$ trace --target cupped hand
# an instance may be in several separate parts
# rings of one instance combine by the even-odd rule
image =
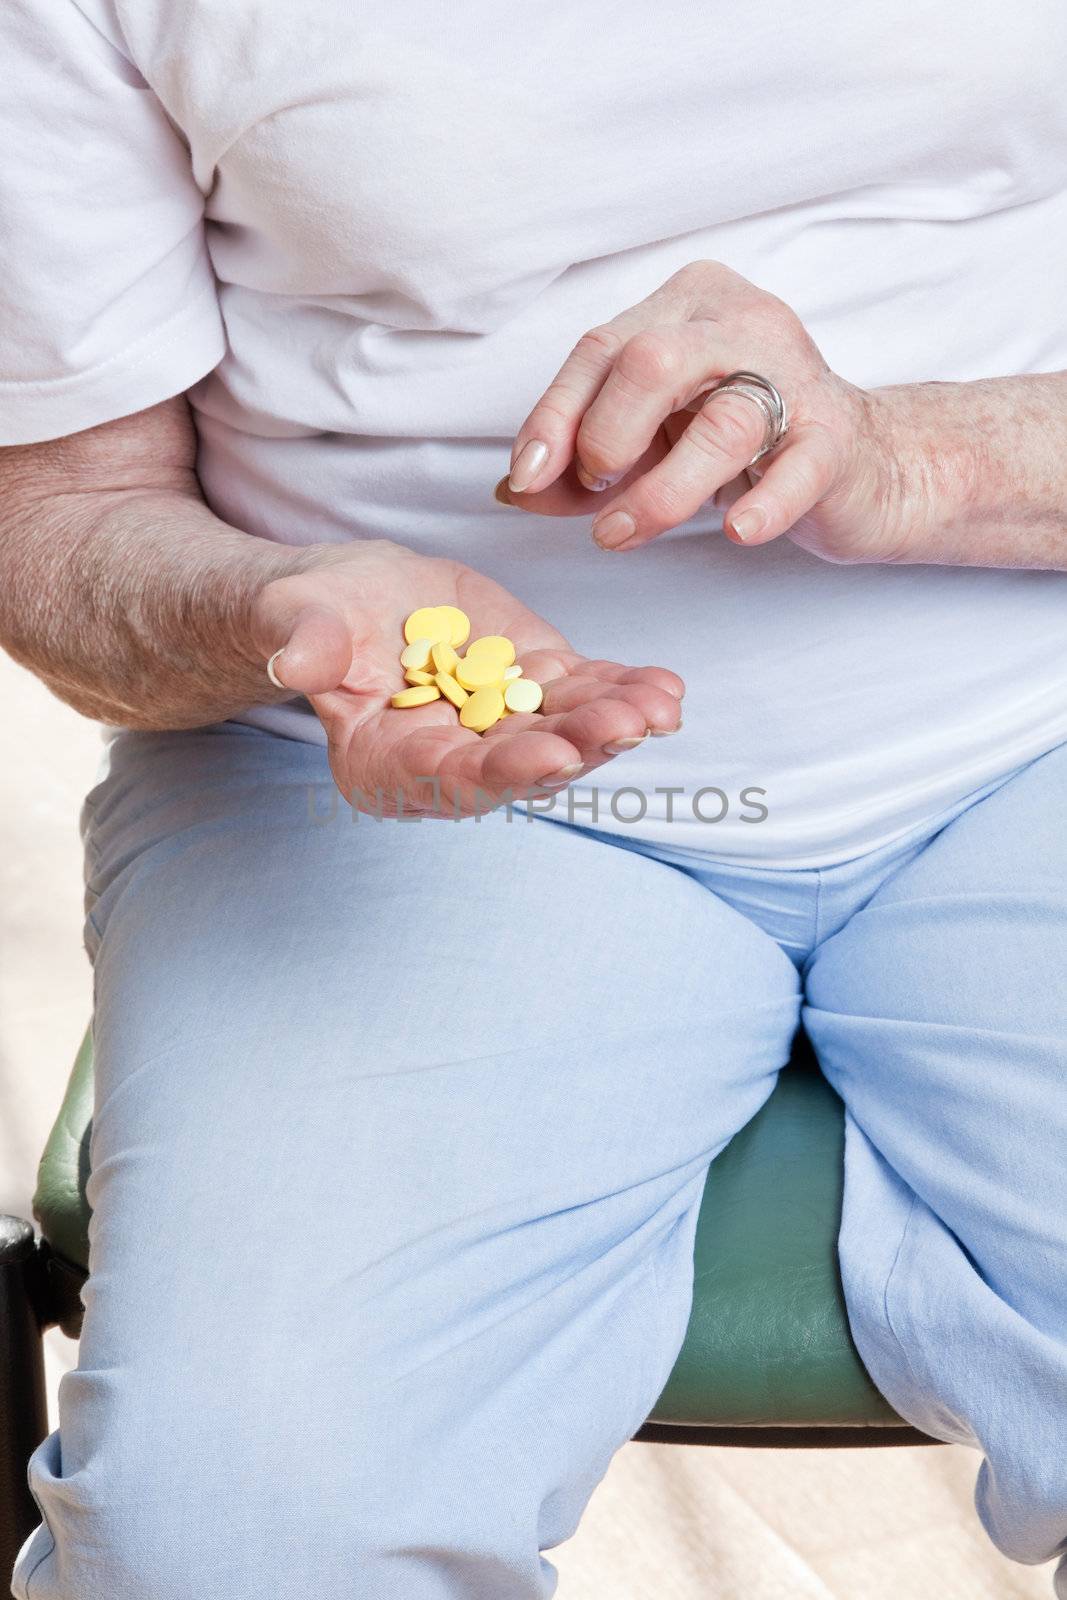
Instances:
[[[423,557],[388,541],[360,541],[351,545],[314,547],[295,574],[270,581],[258,594],[250,621],[254,646],[287,689],[306,695],[326,730],[331,770],[342,794],[359,810],[391,813],[469,816],[542,790],[562,787],[654,734],[673,733],[680,725],[681,679],[669,670],[584,658],[552,627],[501,586],[456,561]],[[511,715],[482,735],[462,727],[452,706],[443,700],[418,708],[391,708],[389,698],[405,686],[399,655],[404,646],[403,623],[410,612],[427,605],[456,605],[471,619],[472,635],[503,634],[513,641],[523,673],[544,686],[542,713]]]
[[[783,536],[833,562],[904,561],[921,542],[930,478],[952,466],[932,463],[931,437],[917,438],[913,419],[923,409],[907,403],[917,384],[867,392],[832,372],[799,318],[784,302],[715,260],[689,263],[642,301],[584,333],[517,432],[510,477],[498,486],[498,497],[521,509],[556,516],[594,516],[593,537],[606,549],[632,551],[694,516],[709,502],[725,511],[724,532],[736,543],[755,546]],[[711,386],[732,372],[753,370],[772,381],[784,398],[790,423],[781,442],[752,466],[752,459],[765,445],[766,418],[758,406],[734,391],[707,398]]]

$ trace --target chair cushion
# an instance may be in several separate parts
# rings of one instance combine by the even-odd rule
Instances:
[[[695,1239],[693,1305],[687,1335],[670,1378],[650,1416],[649,1422],[680,1426],[761,1427],[906,1426],[872,1384],[852,1343],[840,1283],[836,1248],[843,1184],[843,1107],[804,1043],[758,1115],[738,1134],[710,1167]],[[88,1031],[75,1061],[63,1103],[41,1159],[33,1212],[56,1255],[84,1272],[88,1268],[88,1204],[85,1197],[93,1097],[92,1040]]]
[[[45,1238],[58,1256],[83,1269],[88,1267],[88,1229],[90,1208],[84,1192],[89,1172],[89,1141],[94,1100],[93,1056],[91,1026],[81,1042],[58,1114],[39,1163],[33,1211]]]
[[[852,1341],[841,1286],[836,1245],[843,1189],[844,1105],[818,1069],[805,1041],[760,1111],[735,1137],[709,1168],[695,1239],[693,1305],[686,1337],[669,1380],[650,1416],[653,1422],[726,1426],[907,1426],[871,1382]]]

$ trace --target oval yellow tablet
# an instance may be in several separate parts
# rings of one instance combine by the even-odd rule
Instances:
[[[404,626],[404,636],[409,645],[424,638],[431,644],[440,640],[450,638],[453,626],[449,613],[455,608],[443,607],[424,607],[413,612],[406,620]]]
[[[442,640],[434,644],[431,649],[431,657],[434,672],[452,675],[460,659],[453,647],[446,641]]]
[[[453,677],[446,673],[440,671],[435,677],[434,682],[439,689],[443,697],[450,701],[455,707],[462,707],[469,698],[467,691]]]
[[[444,605],[434,608],[443,618],[448,619],[449,629],[447,637],[452,647],[457,649],[465,643],[469,637],[471,627],[470,620],[460,608],[449,605]]]
[[[522,678],[508,682],[504,690],[504,701],[509,710],[519,713],[527,713],[537,711],[542,704],[543,694],[541,685],[533,680]]]
[[[522,676],[523,669],[515,663],[504,670],[502,677],[505,683],[512,681]]]
[[[430,672],[424,670],[410,669],[404,675],[406,680],[409,684],[425,686],[434,683],[434,675]]]
[[[484,732],[499,720],[505,708],[503,696],[498,688],[491,686],[479,688],[470,695],[459,714],[462,725],[477,732]]]
[[[489,654],[472,657],[468,656],[458,662],[454,675],[462,686],[473,691],[483,687],[500,685],[503,667],[497,658]]]
[[[502,670],[515,662],[515,649],[511,640],[503,636],[483,636],[472,641],[466,651],[465,659],[469,661],[474,656],[495,659]]]
[[[400,655],[400,663],[406,669],[425,670],[430,664],[433,641],[428,637],[420,637],[405,646]]]
[[[434,684],[410,687],[391,696],[390,704],[397,708],[411,708],[427,704],[440,698],[440,691]]]

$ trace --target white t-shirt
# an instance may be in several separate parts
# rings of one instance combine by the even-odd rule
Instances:
[[[492,500],[515,431],[581,333],[636,302],[689,260],[717,258],[792,305],[835,370],[859,385],[1046,372],[1067,367],[1061,263],[1067,251],[1067,9],[1061,0],[921,0],[915,5],[825,0],[762,9],[745,0],[586,0],[507,11],[495,0],[415,0],[402,7],[300,0],[4,0],[0,13],[0,442],[33,442],[86,428],[192,388],[204,494],[220,515],[252,533],[293,542],[389,536],[424,552],[457,555],[507,585],[589,654],[669,666],[688,681],[683,733],[645,745],[596,774],[600,827],[729,858],[800,867],[844,859],[889,839],[1067,737],[1067,574],[1026,571],[828,564],[782,540],[751,551],[733,546],[710,508],[638,554],[605,556],[590,543],[587,519],[537,519]],[[303,701],[242,718],[299,738],[323,738]],[[754,348],[742,364],[774,372],[772,359]]]

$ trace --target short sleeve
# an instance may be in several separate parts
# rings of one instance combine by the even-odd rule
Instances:
[[[55,438],[140,410],[184,391],[219,363],[226,347],[216,285],[204,238],[204,199],[192,175],[188,149],[154,94],[124,54],[69,0],[1,0],[0,51],[4,79],[0,113],[0,444],[24,444]]]

